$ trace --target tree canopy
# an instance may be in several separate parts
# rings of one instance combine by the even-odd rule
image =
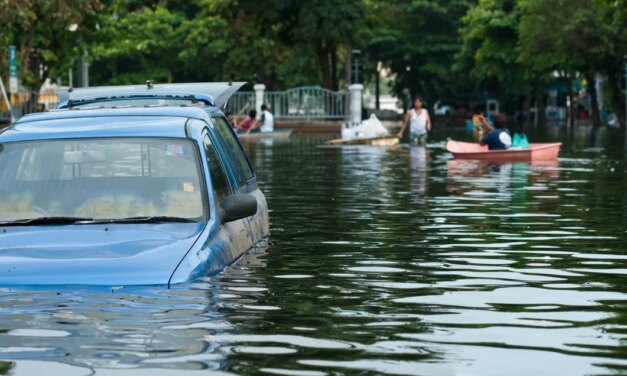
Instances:
[[[558,71],[565,77],[605,78],[607,101],[616,110],[624,114],[622,87],[623,56],[627,55],[627,0],[357,0],[349,2],[338,0],[269,0],[262,3],[251,0],[0,0],[2,29],[0,33],[0,72],[7,72],[7,47],[12,44],[18,47],[21,80],[25,86],[36,87],[47,77],[68,82],[68,71],[83,53],[89,54],[91,85],[138,83],[150,79],[160,82],[238,80],[261,82],[276,90],[302,85],[319,85],[335,90],[345,88],[351,81],[352,49],[361,49],[366,81],[372,79],[379,63],[390,72],[391,89],[399,95],[406,88],[413,94],[421,94],[429,99],[451,98],[464,93],[485,92],[497,95],[508,93],[541,94]]]

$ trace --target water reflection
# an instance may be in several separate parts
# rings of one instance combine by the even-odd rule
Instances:
[[[57,368],[59,374],[120,373],[135,374],[139,369],[151,374],[217,372],[316,375],[359,372],[401,374],[547,374],[590,374],[619,373],[625,368],[625,276],[627,269],[624,192],[626,187],[624,159],[587,153],[565,153],[559,162],[499,164],[453,160],[440,146],[377,148],[366,147],[322,148],[317,140],[299,139],[269,144],[247,144],[271,206],[271,247],[254,251],[221,275],[171,290],[153,289],[0,290],[0,360],[0,373],[36,373]]]

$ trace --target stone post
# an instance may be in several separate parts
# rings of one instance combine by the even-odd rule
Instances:
[[[254,88],[255,94],[255,109],[257,113],[257,119],[260,119],[261,115],[261,107],[264,102],[264,97],[266,86],[263,84],[255,84],[253,88]]]
[[[353,123],[360,123],[362,119],[362,100],[363,84],[353,84],[349,86],[350,98],[350,121]]]

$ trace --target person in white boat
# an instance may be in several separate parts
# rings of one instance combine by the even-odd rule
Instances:
[[[426,143],[428,132],[431,132],[431,120],[427,110],[422,107],[422,99],[418,96],[414,101],[414,108],[408,111],[400,131],[397,135],[398,138],[402,138],[405,131],[409,123],[410,133],[410,142],[419,145],[423,145]]]
[[[261,115],[260,119],[256,121],[255,125],[253,126],[249,132],[259,132],[265,133],[274,131],[274,118],[273,114],[269,111],[269,105],[263,104],[261,107]]]

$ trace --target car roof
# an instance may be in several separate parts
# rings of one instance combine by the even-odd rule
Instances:
[[[209,121],[209,115],[200,105],[188,106],[138,107],[59,110],[26,115],[4,131],[0,133],[0,142],[32,140],[41,139],[108,137],[136,137],[140,136],[153,137],[171,137],[186,138],[185,126],[188,119],[196,119]]]

